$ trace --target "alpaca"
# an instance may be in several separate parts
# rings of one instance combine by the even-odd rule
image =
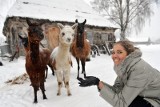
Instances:
[[[77,24],[74,24],[72,27],[67,25],[65,26],[63,26],[63,25],[59,23],[57,24],[60,29],[59,40],[59,45],[52,51],[51,56],[52,62],[55,72],[57,78],[58,86],[58,90],[57,94],[58,96],[62,94],[61,93],[62,81],[64,81],[65,87],[66,87],[68,96],[72,95],[71,94],[69,85],[70,75],[70,70],[72,65],[70,49],[70,46],[73,40],[75,31],[73,30],[76,28]]]
[[[86,38],[86,31],[85,33],[84,28],[86,21],[86,19],[83,23],[79,23],[77,19],[76,20],[75,22],[78,23],[77,29],[76,33],[77,33],[73,42],[71,45],[71,52],[72,54],[76,59],[78,66],[78,70],[77,79],[79,79],[79,68],[80,70],[79,64],[79,60],[81,61],[82,67],[82,73],[83,73],[85,78],[86,78],[85,65],[86,60],[91,51],[91,48],[89,43]]]
[[[29,50],[28,41],[28,37],[21,37],[19,34],[19,37],[21,40],[24,47],[25,52],[26,54]],[[51,59],[48,64],[47,64],[50,68],[52,72],[52,75],[54,75],[54,71],[51,63]],[[46,74],[47,72],[48,74],[48,67],[46,65]],[[44,49],[44,46],[42,46],[41,42],[40,44]],[[47,77],[47,73],[46,75],[46,79]],[[51,54],[51,51],[50,52]]]
[[[32,23],[28,20],[27,19],[28,26],[29,24],[28,33],[28,49],[29,49],[27,53],[26,54],[26,63],[25,65],[27,73],[29,76],[31,83],[32,86],[34,90],[34,103],[36,103],[38,102],[37,97],[37,91],[39,90],[39,86],[41,90],[43,95],[43,99],[47,99],[45,92],[45,88],[44,84],[45,80],[45,70],[47,65],[49,61],[50,56],[50,52],[49,49],[45,48],[41,49],[39,47],[40,42],[44,37],[42,28],[38,24],[34,23]]]
[[[22,43],[24,47],[25,53],[26,54],[29,50],[28,41],[28,37],[23,37],[19,35],[18,35],[21,40]]]
[[[55,47],[57,47],[59,43],[59,32],[60,32],[58,27],[51,25],[45,25],[45,29],[44,27],[45,31],[45,36],[48,43],[48,47],[51,52]]]

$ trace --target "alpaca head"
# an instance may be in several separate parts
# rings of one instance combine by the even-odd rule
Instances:
[[[76,46],[80,48],[83,48],[84,46],[84,42],[85,38],[84,35],[84,31],[86,20],[85,18],[84,22],[80,23],[79,23],[77,19],[75,21],[78,25],[77,24],[77,29],[76,40],[77,38],[76,42]]]
[[[18,35],[21,40],[23,45],[25,46],[23,47],[27,47],[28,45],[28,37],[23,37],[19,35]]]
[[[74,21],[78,24],[77,29],[78,36],[79,34],[81,36],[83,34],[85,26],[86,20],[85,18],[84,22],[80,23],[79,23],[77,19]]]
[[[41,28],[41,24],[35,23],[31,23],[28,19],[27,21],[28,26],[29,25],[28,29],[28,33],[29,41],[35,44],[39,44],[40,41],[44,38],[43,29]]]
[[[65,25],[65,26],[60,23],[57,24],[60,29],[60,33],[59,38],[60,42],[67,45],[70,45],[73,41],[75,33],[75,29],[77,26],[77,24],[72,25],[74,26]]]

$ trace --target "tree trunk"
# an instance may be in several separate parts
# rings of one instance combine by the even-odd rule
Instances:
[[[126,39],[125,36],[125,31],[121,31],[120,36],[120,40],[125,40]]]

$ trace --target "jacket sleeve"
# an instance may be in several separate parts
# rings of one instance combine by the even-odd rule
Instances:
[[[116,107],[128,107],[130,104],[139,94],[144,88],[147,84],[147,79],[148,77],[146,76],[149,76],[142,71],[138,72],[139,73],[135,72],[132,72],[129,79],[128,78],[127,82],[122,89],[119,90],[121,91],[115,91],[118,90],[114,88],[120,88],[119,85],[115,85],[111,86],[106,83],[103,84],[105,84],[103,88],[102,88],[100,92],[100,96],[113,106]],[[122,81],[117,82],[119,81],[117,80],[116,84],[118,83]]]

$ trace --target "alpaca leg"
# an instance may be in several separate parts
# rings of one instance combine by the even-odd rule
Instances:
[[[37,93],[38,89],[36,86],[33,86],[34,92],[34,103],[38,103],[37,97]]]
[[[81,60],[82,70],[82,75],[85,71],[85,63],[86,59],[82,58]]]
[[[71,96],[70,88],[69,83],[70,75],[70,71],[65,71],[64,74],[64,83],[67,90],[68,97],[69,96]]]
[[[47,99],[45,92],[45,90],[44,81],[40,83],[40,88],[42,92],[43,95],[43,99]]]
[[[57,94],[58,96],[61,95],[61,91],[62,83],[62,75],[61,71],[56,71],[57,80],[58,84],[58,90]]]
[[[72,96],[71,95],[70,89],[69,82],[68,80],[66,83],[65,81],[65,88],[66,86],[68,96]]]
[[[76,58],[78,68],[77,79],[79,78],[79,71],[80,67],[79,64],[79,60],[80,59]]]
[[[39,83],[37,82],[37,78],[30,77],[31,84],[34,90],[34,102],[32,103],[38,103],[37,96],[37,91],[39,90],[39,86],[35,83]]]
[[[85,60],[83,60],[85,59],[81,60],[82,68],[82,73],[84,74],[84,78],[86,78],[85,65]]]
[[[61,95],[61,92],[62,82],[58,82],[58,89],[57,96]]]

